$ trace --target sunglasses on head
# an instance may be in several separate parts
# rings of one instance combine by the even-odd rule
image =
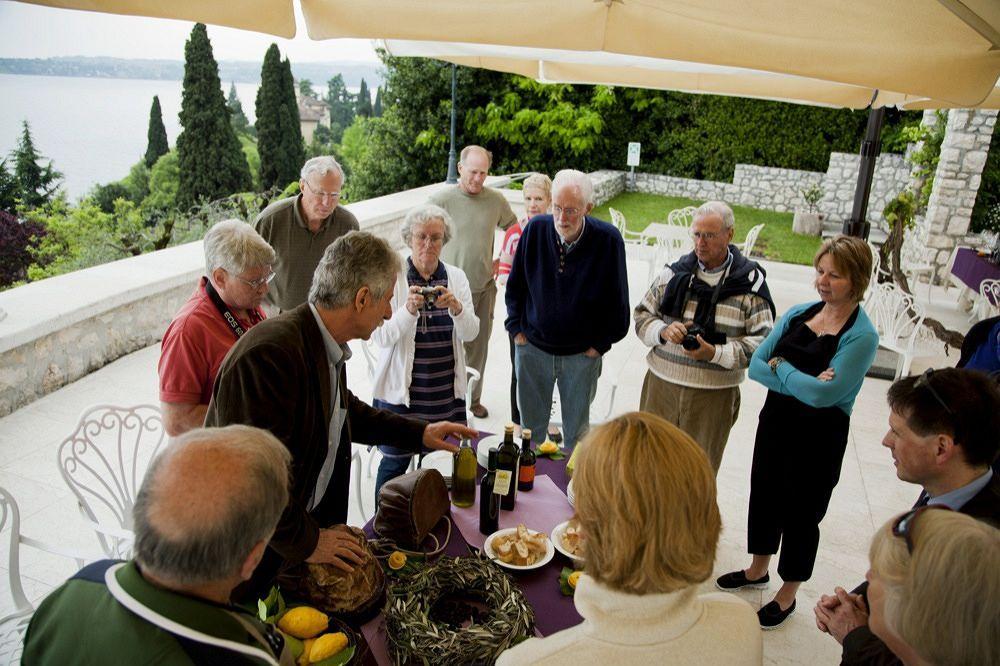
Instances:
[[[914,384],[914,388],[926,388],[941,406],[949,414],[954,415],[954,413],[938,392],[936,391],[931,383],[931,378],[934,372],[934,368],[928,368],[920,375]]]
[[[914,544],[912,538],[912,529],[918,516],[926,511],[935,509],[951,511],[950,507],[943,505],[934,505],[928,504],[913,509],[898,517],[894,523],[892,529],[893,536],[902,538],[905,540],[909,554],[912,555],[914,548]]]

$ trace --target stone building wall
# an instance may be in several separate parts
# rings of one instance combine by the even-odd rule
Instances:
[[[828,220],[842,223],[849,218],[852,210],[859,170],[860,156],[856,154],[831,153],[830,162],[822,183],[825,194],[819,205],[820,212],[824,213]],[[886,227],[881,213],[889,201],[893,199],[909,185],[911,177],[911,168],[902,154],[884,153],[877,157],[868,207],[867,217],[873,226]]]

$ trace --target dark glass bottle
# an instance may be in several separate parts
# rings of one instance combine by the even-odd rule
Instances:
[[[479,529],[482,534],[489,535],[497,531],[499,526],[500,496],[494,493],[494,487],[496,475],[498,452],[497,447],[489,449],[488,466],[488,471],[483,477],[480,484],[480,516]]]
[[[495,485],[495,492],[501,496],[501,510],[511,510],[515,507],[519,468],[519,450],[513,439],[513,424],[506,424],[503,441],[498,449],[498,462]]]
[[[463,438],[458,452],[454,454],[454,459],[451,494],[453,504],[458,507],[471,507],[475,500],[475,493],[477,462],[475,453],[471,446],[470,440]]]
[[[518,491],[529,491],[533,489],[535,475],[536,461],[536,455],[532,448],[531,440],[532,434],[530,429],[526,428],[522,430],[522,446],[520,456],[520,462],[518,482]]]

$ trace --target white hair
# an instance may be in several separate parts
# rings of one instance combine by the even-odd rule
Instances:
[[[338,174],[341,182],[342,187],[345,180],[344,172],[341,166],[333,156],[318,156],[308,160],[301,169],[300,176],[302,180],[308,180],[310,176],[316,175],[321,178],[327,174],[332,172]]]
[[[444,236],[443,243],[447,244],[452,238],[452,225],[451,218],[447,211],[435,204],[421,204],[409,210],[400,228],[401,237],[408,248],[411,244],[412,238],[412,226],[420,224],[425,224],[434,220],[442,220],[444,227]]]
[[[252,226],[238,219],[228,219],[214,224],[204,236],[203,245],[207,275],[211,276],[215,269],[222,268],[232,275],[238,275],[246,270],[274,264],[276,256],[272,247],[257,232]]]
[[[397,274],[402,268],[400,257],[385,240],[368,232],[351,231],[338,239],[327,247],[315,270],[311,287],[308,296],[308,302],[328,310],[338,309],[353,303],[357,293],[363,287],[367,286],[376,300],[382,299],[394,283]]]
[[[716,216],[720,217],[723,223],[723,229],[728,230],[734,228],[735,224],[734,214],[729,205],[719,201],[707,201],[697,208],[693,216],[693,221],[708,216]]]
[[[583,199],[585,204],[594,204],[594,190],[592,181],[588,175],[580,171],[572,169],[565,169],[557,172],[552,182],[552,194],[554,199],[556,192],[565,187],[572,187],[577,189]]]

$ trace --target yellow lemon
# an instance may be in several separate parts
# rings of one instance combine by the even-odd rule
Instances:
[[[575,571],[567,577],[567,583],[571,589],[575,589],[580,578],[582,574],[582,571]]]
[[[312,638],[325,631],[328,626],[329,621],[327,616],[316,609],[306,606],[300,606],[287,611],[278,622],[279,629],[292,636],[302,639]]]
[[[556,443],[549,441],[544,441],[539,447],[538,451],[544,454],[549,454],[554,453],[559,449]]]
[[[334,656],[348,646],[348,637],[342,632],[324,634],[317,638],[311,647],[309,654],[309,659],[310,663],[315,663]]]
[[[296,663],[300,666],[307,666],[310,662],[309,658],[312,645],[314,644],[316,639],[310,639],[303,641],[303,653],[298,658]]]
[[[399,551],[395,551],[388,557],[388,566],[393,570],[399,570],[406,564],[407,558],[405,554]]]

